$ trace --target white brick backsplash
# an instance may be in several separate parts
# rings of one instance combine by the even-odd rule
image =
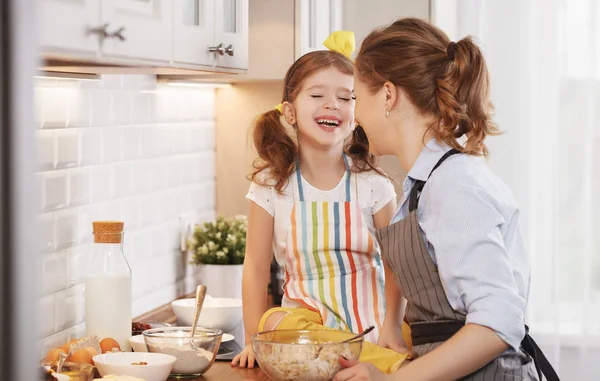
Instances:
[[[108,128],[104,128],[103,135],[103,162],[108,163],[118,161],[120,161],[122,156],[122,131],[120,127],[112,127]]]
[[[131,99],[131,123],[136,124],[145,124],[150,123],[152,119],[151,108],[151,94],[143,92],[132,94]]]
[[[85,334],[85,329],[86,331],[85,323],[81,323],[71,328],[66,331],[66,341],[71,341],[77,338],[82,338]]]
[[[119,163],[114,165],[112,173],[113,177],[112,179],[113,189],[113,197],[124,197],[130,195],[131,191],[131,163]]]
[[[55,172],[48,172],[43,174],[43,193],[44,197],[43,204],[43,209],[46,211],[63,208],[67,206],[68,195],[67,180],[67,171],[57,171]]]
[[[88,168],[78,168],[76,169],[71,169],[68,171],[69,185],[69,205],[70,207],[83,205],[88,203],[90,200],[90,172]]]
[[[66,210],[55,212],[55,225],[56,247],[57,251],[71,247],[77,243],[79,237],[78,234],[78,224],[79,218],[78,211],[75,209]]]
[[[98,205],[87,205],[83,207],[79,208],[78,231],[78,244],[83,245],[92,242],[92,222],[98,218],[98,213],[95,211],[98,209]]]
[[[149,190],[150,177],[152,174],[149,170],[150,168],[146,161],[133,162],[131,170],[132,180],[132,185],[131,192],[133,195],[145,193]]]
[[[63,129],[55,131],[56,137],[57,156],[56,167],[57,169],[73,167],[78,165],[79,159],[79,133],[78,129]]]
[[[181,186],[185,184],[185,179],[187,168],[185,168],[185,161],[186,161],[185,157],[178,157],[173,160],[169,163],[170,169],[169,176],[171,185],[174,187]]]
[[[39,92],[39,100],[41,105],[38,107],[38,111],[42,124],[42,128],[63,128],[67,126],[68,122],[67,94],[74,89],[66,88],[46,88],[42,87],[37,89]]]
[[[141,136],[141,128],[134,126],[129,127],[124,127],[122,130],[123,152],[123,160],[134,160],[140,158]]]
[[[105,75],[97,82],[42,80],[36,82],[36,120],[41,128],[36,133],[39,163],[36,179],[39,185],[42,211],[37,221],[40,257],[33,266],[38,282],[41,339],[40,346],[42,352],[85,334],[83,281],[88,257],[93,247],[92,221],[109,219],[125,221],[124,251],[132,269],[135,315],[145,312],[180,295],[193,280],[186,278],[187,259],[179,252],[180,236],[179,216],[200,210],[204,219],[215,217],[215,140],[214,90],[158,85],[153,75]]]
[[[94,126],[106,126],[110,125],[111,121],[111,116],[113,112],[113,104],[112,93],[107,90],[98,90],[91,92],[90,98],[91,100],[91,124]]]
[[[104,201],[110,199],[111,195],[111,166],[96,166],[91,169],[91,196],[93,202],[97,202]]]
[[[38,305],[38,319],[40,323],[39,329],[42,336],[47,336],[52,335],[55,331],[55,327],[54,322],[55,320],[54,315],[55,301],[54,294],[51,294],[40,299]]]
[[[44,214],[40,214],[38,217],[38,225],[39,243],[40,253],[50,253],[54,251],[54,244],[55,240],[54,235],[54,213],[48,213]]]
[[[55,301],[56,305],[55,312],[55,326],[56,331],[61,331],[83,322],[85,317],[85,286],[82,284],[68,288],[55,294]]]
[[[158,134],[158,129],[153,126],[149,126],[145,128],[142,128],[141,135],[142,135],[141,142],[141,155],[145,158],[149,158],[159,156],[160,146],[161,143]]]
[[[53,170],[56,164],[55,159],[56,148],[55,139],[55,132],[51,130],[37,130],[36,133],[36,145],[38,156],[39,163],[38,168],[42,171],[46,171]]]
[[[142,220],[143,226],[149,226],[159,222],[160,221],[159,216],[159,205],[157,205],[156,198],[153,196],[145,196],[142,200],[143,205],[142,210]]]
[[[181,126],[175,126],[171,127],[171,131],[172,143],[173,152],[177,154],[183,154],[189,152],[190,148],[190,131],[192,127],[189,125],[183,125]]]
[[[143,261],[142,263],[146,263],[145,260],[151,257],[151,239],[149,231],[140,231],[131,235],[131,239],[130,236],[126,235],[126,241],[133,240],[133,246],[135,249],[135,253],[131,255],[132,260],[136,263]]]
[[[68,251],[68,261],[67,284],[69,286],[73,286],[77,284],[82,282],[85,274],[87,264],[91,253],[92,245],[88,244],[79,246]]]
[[[81,158],[80,162],[82,166],[89,165],[97,164],[101,163],[102,159],[102,131],[99,129],[94,129],[86,128],[84,129],[80,129],[80,146]]]
[[[122,206],[122,217],[127,231],[131,230],[135,230],[143,226],[141,223],[141,216],[142,210],[141,208],[142,202],[139,198],[135,197],[130,197],[132,198],[123,199],[121,204]]]
[[[67,104],[69,115],[68,127],[81,127],[90,126],[91,115],[90,96],[89,90],[78,88],[67,93]]]
[[[44,255],[41,260],[42,272],[42,294],[45,295],[50,294],[65,288],[67,284],[67,258],[69,254],[68,251],[60,251],[55,253]]]
[[[214,151],[212,152],[207,152],[200,155],[200,160],[202,163],[200,170],[200,179],[204,181],[211,181],[215,179],[216,173],[215,164],[216,166],[216,157]]]
[[[115,125],[126,125],[131,123],[131,93],[127,90],[112,91],[112,123]]]
[[[122,220],[122,214],[121,205],[120,201],[116,200],[117,201],[110,201],[105,203],[99,204],[96,210],[98,212],[97,215],[98,216],[95,220]]]
[[[117,75],[103,75],[102,78],[102,87],[105,89],[119,89],[123,88],[123,81],[125,76]]]

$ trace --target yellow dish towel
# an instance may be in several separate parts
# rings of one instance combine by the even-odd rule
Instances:
[[[319,313],[305,308],[295,308],[277,307],[269,310],[262,317],[258,328],[259,332],[264,331],[264,325],[268,317],[277,312],[285,312],[286,314],[279,322],[276,329],[321,330],[335,330],[331,328],[323,325],[322,319]],[[366,341],[364,341],[362,350],[359,361],[371,363],[378,369],[387,374],[394,372],[408,359],[408,355],[399,353],[390,349],[384,348]],[[403,323],[403,337],[410,349],[410,327],[405,323]]]

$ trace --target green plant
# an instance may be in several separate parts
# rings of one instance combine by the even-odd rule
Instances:
[[[243,264],[246,246],[247,216],[238,216],[231,218],[226,218],[219,216],[215,221],[207,222],[201,225],[197,225],[191,238],[187,244],[192,254],[191,264],[220,264],[224,265]]]

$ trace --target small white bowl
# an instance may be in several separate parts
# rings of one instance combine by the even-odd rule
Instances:
[[[229,332],[236,328],[242,321],[242,300],[231,298],[212,298],[207,295],[202,308],[197,324],[200,327],[221,329],[224,333]],[[183,326],[193,326],[192,322],[195,310],[195,298],[174,300],[171,305],[179,323]]]
[[[93,360],[98,371],[102,377],[112,374],[119,375],[137,377],[149,381],[165,381],[170,375],[173,365],[177,359],[173,356],[165,354],[153,353],[119,352],[121,353],[110,353],[94,356]],[[132,363],[137,363],[146,361],[147,365],[132,365]]]
[[[146,344],[144,338],[142,334],[138,335],[136,335],[129,338],[129,342],[134,352],[148,352]]]

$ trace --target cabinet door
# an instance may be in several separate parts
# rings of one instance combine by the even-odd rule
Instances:
[[[93,56],[97,55],[102,37],[89,31],[100,26],[100,0],[38,0],[39,7],[38,18],[40,26],[38,30],[40,42],[43,50],[53,53],[66,53]]]
[[[208,50],[215,44],[215,0],[174,0],[173,15],[174,37],[173,42],[174,62],[188,64],[209,65],[213,65],[215,61],[215,53]]]
[[[331,33],[342,28],[342,0],[296,0],[296,29],[297,33],[296,48],[296,58],[312,51],[325,49],[323,43]]]
[[[215,45],[223,44],[224,49],[223,54],[216,54],[217,66],[236,69],[247,69],[248,65],[248,20],[249,16],[248,4],[248,0],[220,0],[215,2]]]
[[[170,62],[172,57],[172,0],[102,0],[102,8],[101,17],[103,22],[108,24],[108,36],[104,39],[102,47],[103,55],[117,57],[165,62]]]

